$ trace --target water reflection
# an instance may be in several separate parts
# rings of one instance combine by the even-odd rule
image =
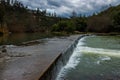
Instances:
[[[51,34],[47,33],[43,34],[45,33],[16,33],[18,34],[13,34],[0,36],[0,45],[9,45],[13,44],[14,45],[18,45],[22,43],[20,42],[24,42],[34,40],[44,38],[53,36]]]
[[[6,42],[7,42],[8,38],[8,35],[1,35],[0,38],[0,45],[1,45]]]

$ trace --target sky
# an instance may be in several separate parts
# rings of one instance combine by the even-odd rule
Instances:
[[[115,6],[119,4],[120,4],[120,0],[17,0],[23,3],[24,5],[28,6],[29,9],[33,9],[40,8],[41,10],[45,10],[45,9],[49,12],[55,12],[58,14],[56,15],[63,16],[70,16],[74,10],[77,14],[82,14],[89,15],[93,14],[95,12],[100,12],[100,11],[105,9],[110,5]]]

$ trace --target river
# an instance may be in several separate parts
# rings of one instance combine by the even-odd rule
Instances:
[[[52,37],[52,35],[48,33],[16,33],[14,34],[13,32],[12,34],[0,36],[0,45],[18,45],[22,43],[23,42],[32,41],[30,40],[35,40],[39,39],[44,38]]]
[[[62,68],[57,77],[56,80],[120,80],[120,36],[88,36],[81,39],[80,39],[69,60],[66,65]]]

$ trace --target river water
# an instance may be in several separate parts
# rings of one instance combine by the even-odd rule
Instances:
[[[85,37],[81,39],[80,39],[76,47],[67,64],[62,68],[57,77],[56,80],[120,80],[120,36],[87,36],[89,37]]]
[[[52,37],[53,35],[49,33],[18,33],[14,34],[15,33],[7,35],[0,36],[0,45],[18,45],[22,43],[23,42],[25,42],[39,39],[44,38]]]

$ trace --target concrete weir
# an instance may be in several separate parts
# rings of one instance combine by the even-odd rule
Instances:
[[[65,50],[58,55],[54,61],[53,63],[52,61],[52,63],[42,76],[41,76],[39,80],[55,80],[59,72],[64,65],[66,65],[67,61],[68,63],[69,58],[73,52],[73,51],[77,44],[80,38],[84,37],[85,36],[87,35],[81,35],[73,41]]]
[[[78,42],[80,38],[85,36],[87,35],[73,35],[68,37],[52,38],[48,38],[40,40],[38,40],[36,41],[41,43],[37,44],[28,46],[21,45],[23,46],[8,46],[7,49],[7,56],[6,56],[3,58],[0,58],[0,60],[2,59],[2,61],[0,61],[0,76],[0,80],[55,80],[56,77],[61,68],[66,64],[75,47]]]

